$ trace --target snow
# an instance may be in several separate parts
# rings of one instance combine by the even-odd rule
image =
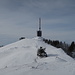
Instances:
[[[35,38],[29,39],[27,38],[14,43],[8,45],[3,47],[4,48],[0,48],[0,75],[75,75],[75,60],[69,56],[67,55],[66,54],[62,49],[58,48],[58,49],[54,47],[43,42],[42,38],[36,37]],[[43,58],[37,57],[37,49],[40,48],[41,45],[44,48],[46,48],[46,53],[47,51],[48,56],[47,58]]]

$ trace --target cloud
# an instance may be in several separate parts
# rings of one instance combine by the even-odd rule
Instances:
[[[75,29],[75,20],[74,22],[75,16],[75,1],[73,0],[0,0],[0,36],[2,37],[9,38],[9,41],[5,43],[11,42],[10,41],[11,39],[15,40],[20,37],[23,36],[28,37],[32,37],[36,36],[36,32],[38,29],[38,18],[40,17],[42,18],[42,22],[43,36],[47,37],[48,38],[54,38],[62,40],[70,39],[71,40],[73,39],[74,41]],[[3,40],[3,38],[0,39],[1,40]],[[64,38],[61,37],[64,36]],[[68,37],[71,36],[73,37]],[[47,34],[48,33],[50,34]]]

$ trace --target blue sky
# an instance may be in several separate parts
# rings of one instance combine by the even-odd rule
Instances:
[[[43,37],[54,40],[58,40],[68,42],[70,43],[75,40],[75,0],[0,0],[0,45],[3,45],[11,43],[17,41],[20,37],[24,36],[30,38],[34,37],[36,36],[36,32],[38,29],[38,22],[39,24],[38,20],[40,16],[42,20],[42,25]]]

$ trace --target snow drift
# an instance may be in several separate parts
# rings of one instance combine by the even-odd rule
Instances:
[[[75,60],[70,57],[64,53],[65,52],[61,49],[60,48],[58,49],[52,46],[47,44],[42,41],[42,38],[36,37],[37,38],[27,39],[27,38],[14,43],[8,45],[3,47],[4,48],[0,48],[0,75],[75,75]],[[40,48],[41,45],[44,48],[46,48],[46,53],[47,51],[48,57],[46,58],[41,58],[37,57],[37,49]]]

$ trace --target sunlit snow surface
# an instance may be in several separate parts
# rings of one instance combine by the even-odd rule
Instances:
[[[3,47],[4,48],[0,48],[0,75],[75,75],[75,60],[70,57],[69,56],[65,54],[63,50],[59,48],[59,49],[56,48],[43,42],[42,39],[43,38],[36,37],[35,38],[29,39],[27,39],[27,38],[14,43],[8,45]],[[46,48],[46,53],[47,51],[48,57],[46,58],[41,58],[37,57],[37,50],[41,45],[44,48]]]

